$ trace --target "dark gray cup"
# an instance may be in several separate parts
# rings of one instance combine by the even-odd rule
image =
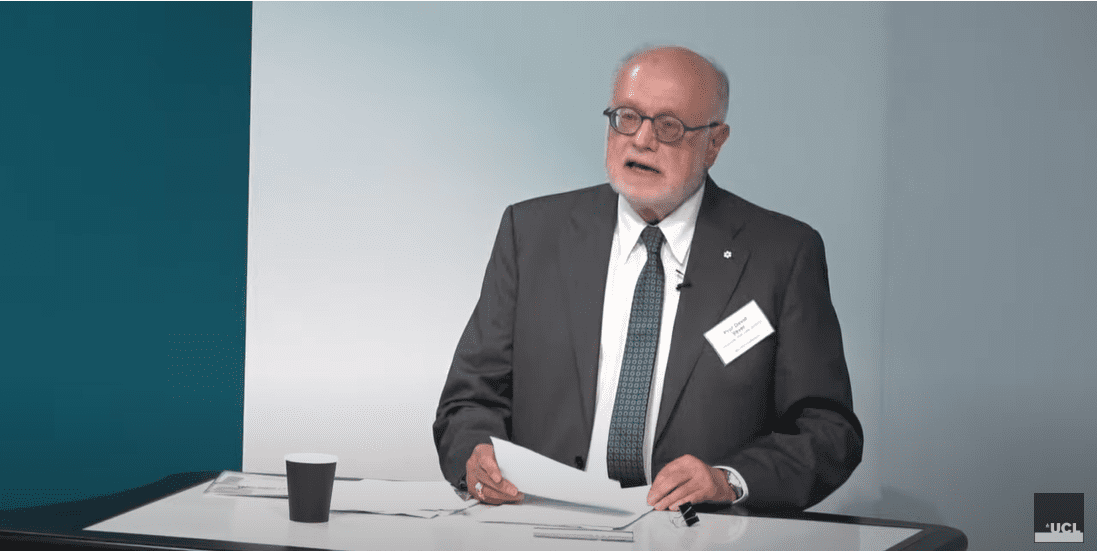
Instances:
[[[330,506],[337,460],[335,455],[312,453],[296,453],[285,455],[289,502],[289,516],[291,521],[313,523],[327,522],[329,520]]]

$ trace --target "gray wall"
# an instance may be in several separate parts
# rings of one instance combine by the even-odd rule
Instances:
[[[881,515],[944,523],[964,529],[976,550],[1029,548],[1034,492],[1088,492],[1088,517],[1093,520],[1097,478],[1094,473],[1097,372],[1097,294],[1092,289],[1097,261],[1093,212],[1097,199],[1097,39],[1097,6],[1090,4],[890,4],[887,19],[887,174],[884,196],[885,244],[881,469],[883,483]]]

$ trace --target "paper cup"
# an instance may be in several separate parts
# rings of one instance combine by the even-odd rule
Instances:
[[[337,459],[334,455],[314,453],[294,453],[285,456],[289,502],[289,516],[291,521],[311,523],[328,522]]]

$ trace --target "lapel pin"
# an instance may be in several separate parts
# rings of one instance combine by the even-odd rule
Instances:
[[[729,250],[725,250],[723,254],[723,255],[725,259],[730,259],[733,257],[733,253]]]

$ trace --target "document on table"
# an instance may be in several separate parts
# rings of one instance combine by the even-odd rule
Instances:
[[[288,498],[287,480],[285,476],[229,471],[223,471],[207,488],[204,493],[208,495],[268,497],[275,497]]]
[[[430,518],[468,508],[478,502],[474,500],[465,500],[458,496],[451,485],[444,481],[396,481],[365,479],[361,480],[334,480],[331,505],[331,511],[363,512],[381,514],[404,515]],[[288,498],[288,489],[285,476],[225,471],[205,490],[208,495]]]
[[[617,481],[570,467],[517,445],[493,437],[492,441],[497,462],[504,477],[512,482],[525,496],[524,502],[490,507],[482,507],[470,514],[479,521],[531,524],[541,526],[570,526],[600,528],[621,528],[631,523],[653,509],[646,502],[649,486],[622,489]]]
[[[393,481],[368,479],[357,481],[336,481],[333,491],[331,506],[331,511],[356,511],[387,514],[400,514],[432,518],[441,513],[447,513],[466,508],[477,503],[473,500],[466,501],[458,496],[451,485],[444,481]]]

